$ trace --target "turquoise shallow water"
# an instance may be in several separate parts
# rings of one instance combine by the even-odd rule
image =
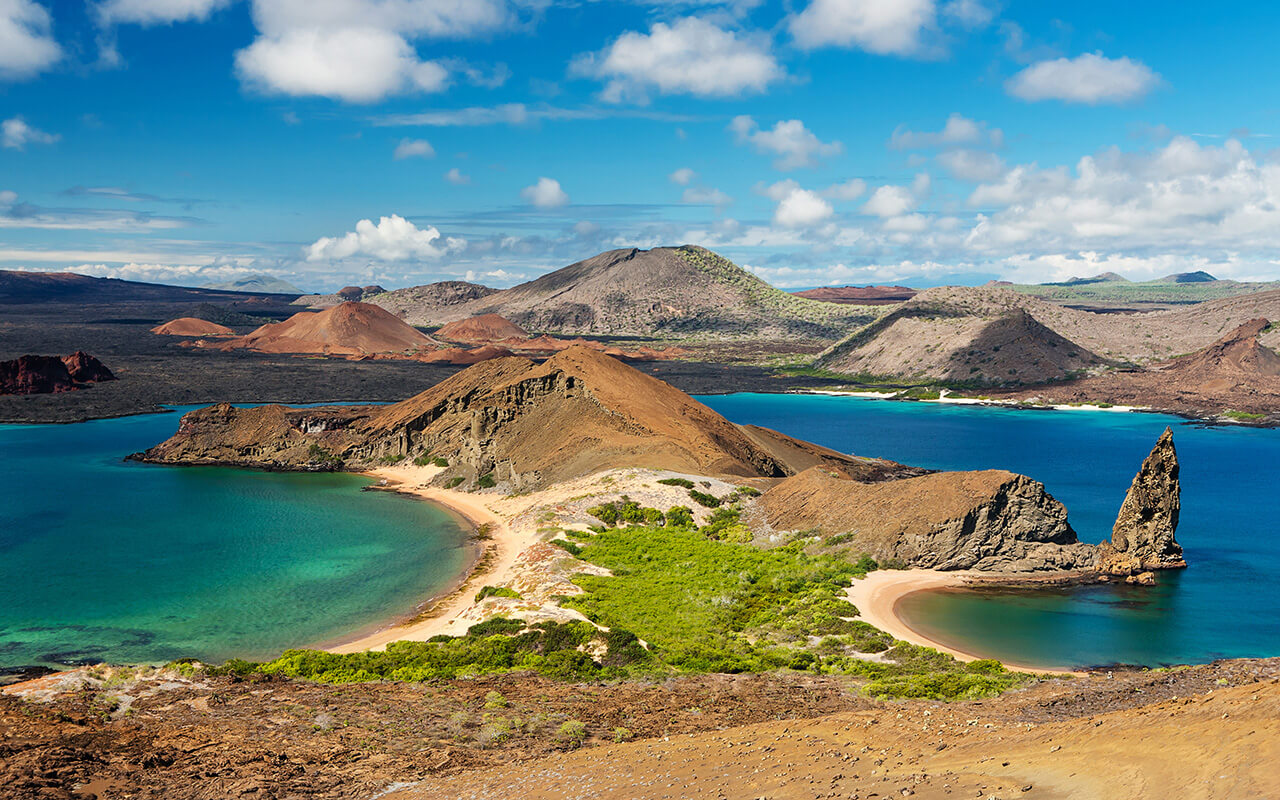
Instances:
[[[759,424],[840,450],[941,469],[1003,468],[1036,477],[1069,509],[1071,521],[1083,541],[1098,542],[1106,539],[1133,475],[1166,425],[1172,425],[1182,467],[1183,511],[1177,537],[1191,566],[1186,571],[1163,573],[1155,588],[1098,586],[1035,592],[925,592],[908,596],[898,608],[910,626],[951,646],[1015,662],[1045,666],[1084,666],[1123,663],[1158,665],[1207,662],[1216,658],[1280,656],[1280,451],[1280,430],[1201,426],[1165,415],[1077,411],[1037,411],[885,401],[832,396],[739,394],[698,398],[735,422]]]
[[[175,468],[122,461],[122,457],[165,439],[177,428],[179,413],[104,420],[64,426],[0,426],[0,667],[102,660],[127,663],[164,661],[185,656],[218,662],[229,657],[266,658],[290,647],[317,643],[402,614],[450,582],[466,567],[466,530],[458,520],[437,506],[388,493],[358,491],[369,481],[354,475],[269,473],[223,468]]]

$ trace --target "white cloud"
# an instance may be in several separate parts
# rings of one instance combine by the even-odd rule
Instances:
[[[911,55],[922,51],[921,33],[935,24],[936,12],[934,0],[813,0],[806,9],[789,19],[789,28],[798,45],[806,50],[827,46],[857,47],[876,54]]]
[[[438,63],[419,60],[412,46],[397,33],[375,28],[344,28],[329,30],[293,30],[277,36],[263,36],[235,55],[236,69],[244,82],[265,93],[299,96],[320,96],[360,103],[374,102],[391,95],[415,91],[433,92],[443,90],[449,75]]]
[[[896,150],[906,150],[988,143],[996,147],[1003,146],[1003,132],[999,129],[988,130],[987,123],[974,121],[958,113],[952,113],[948,118],[942,130],[935,132],[916,132],[899,125],[890,137],[889,146]]]
[[[976,182],[997,180],[1005,174],[1004,162],[999,156],[993,153],[968,149],[959,149],[943,152],[937,156],[937,160],[952,177],[962,180]]]
[[[686,167],[675,170],[668,176],[670,181],[678,185],[689,185],[696,177],[696,173],[691,169]]]
[[[862,213],[877,216],[883,218],[891,218],[908,212],[915,207],[916,199],[911,191],[905,187],[886,185],[878,188],[862,207]]]
[[[521,190],[521,197],[530,204],[538,208],[552,208],[564,206],[569,203],[569,196],[563,190],[558,181],[547,177],[540,177],[536,183]]]
[[[185,21],[203,21],[208,19],[213,12],[231,4],[232,0],[107,0],[96,7],[97,11],[103,23],[134,23],[142,25],[168,24]]]
[[[454,185],[465,185],[470,183],[470,176],[463,173],[456,167],[453,167],[444,174],[444,179],[448,182]]]
[[[810,227],[829,218],[834,214],[830,204],[813,191],[797,188],[791,188],[778,204],[773,217],[775,223],[785,228],[803,228]]]
[[[424,139],[411,139],[405,138],[400,141],[394,151],[394,160],[402,160],[416,157],[427,158],[435,157],[435,152],[430,143]]]
[[[623,118],[647,119],[670,122],[686,122],[701,119],[690,115],[643,109],[603,108],[569,108],[550,106],[529,107],[520,102],[490,106],[478,106],[456,109],[448,109],[406,114],[392,114],[375,117],[371,120],[376,126],[447,127],[480,126],[501,124],[512,125],[526,125],[546,121],[571,121]]]
[[[60,135],[47,133],[31,126],[20,117],[13,117],[0,124],[0,140],[5,148],[23,150],[27,144],[52,144],[60,140]]]
[[[942,16],[954,22],[967,29],[974,30],[986,27],[992,22],[995,16],[995,11],[981,0],[951,0],[941,7]]]
[[[821,192],[822,196],[833,199],[847,201],[854,200],[866,193],[866,183],[862,179],[854,178],[840,184],[836,184],[828,187]]]
[[[718,189],[703,187],[691,187],[684,190],[682,194],[682,202],[688,204],[710,205],[718,208],[722,208],[732,203],[734,199]]]
[[[300,96],[321,96],[350,102],[369,103],[397,94],[441,91],[448,82],[449,71],[443,63],[421,60],[412,42],[425,38],[467,38],[501,29],[513,23],[513,15],[504,0],[259,0],[254,0],[252,14],[260,36],[248,47],[236,53],[236,69],[244,83],[264,93]],[[462,68],[464,76],[471,75],[470,68]]]
[[[450,237],[441,242],[441,233],[433,226],[419,228],[411,222],[395,214],[382,217],[376,225],[368,219],[358,221],[355,231],[336,238],[322,237],[306,248],[306,260],[310,262],[346,259],[359,256],[385,261],[437,260],[448,254],[463,251],[467,244],[464,239]]]
[[[201,220],[189,217],[160,216],[146,212],[126,211],[113,209],[47,208],[19,202],[18,194],[11,191],[2,191],[0,195],[0,229],[84,230],[110,232],[145,232],[181,228],[199,224]]]
[[[0,0],[0,80],[7,80],[27,78],[47,69],[61,59],[63,52],[52,36],[50,15],[44,7],[33,0]]]
[[[1026,68],[1009,79],[1005,85],[1009,94],[1027,101],[1057,100],[1084,104],[1120,103],[1144,96],[1160,83],[1160,76],[1144,64],[1127,58],[1109,59],[1098,53],[1085,53],[1073,59],[1062,58],[1041,61]]]
[[[607,81],[600,97],[608,102],[647,102],[651,89],[663,94],[685,94],[702,97],[729,97],[751,92],[761,92],[769,85],[782,79],[786,74],[774,57],[765,38],[726,30],[705,19],[689,16],[670,23],[656,22],[648,34],[632,31],[624,33],[598,53],[583,54],[574,59],[571,69],[572,74]]]
[[[729,127],[739,143],[751,143],[758,151],[773,153],[778,156],[774,163],[775,169],[784,170],[816,166],[820,158],[836,155],[843,151],[843,146],[839,141],[823,142],[798,120],[778,121],[771,130],[760,129],[752,117],[741,114],[732,120]]]

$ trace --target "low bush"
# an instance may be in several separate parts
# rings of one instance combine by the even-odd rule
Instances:
[[[512,588],[487,585],[480,590],[475,596],[475,602],[479,602],[488,597],[500,597],[520,599],[521,595]]]
[[[683,488],[690,489],[694,488],[694,483],[688,479],[680,478],[667,478],[665,479],[660,479],[656,482],[663,485],[683,487]]]
[[[691,488],[689,491],[689,497],[700,505],[709,508],[715,508],[720,506],[722,501],[713,495]]]
[[[490,472],[480,476],[477,480],[477,486],[484,489],[493,488],[496,484],[496,480],[494,477],[492,472]]]

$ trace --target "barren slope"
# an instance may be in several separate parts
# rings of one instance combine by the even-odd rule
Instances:
[[[528,337],[527,332],[498,314],[484,314],[449,323],[434,332],[436,337],[454,342],[481,343],[500,342],[507,339]]]
[[[299,312],[283,322],[264,325],[248,335],[227,341],[220,346],[224,349],[249,349],[269,353],[308,353],[352,355],[413,350],[434,344],[432,339],[378,306],[354,302],[346,302],[319,312]]]
[[[732,338],[794,337],[828,339],[874,318],[874,313],[862,308],[804,299],[779,290],[704,247],[684,246],[648,250],[628,249],[606,252],[509,289],[463,303],[443,304],[421,294],[430,287],[401,290],[377,297],[374,301],[415,324],[442,324],[485,313],[496,313],[533,332],[643,336],[674,336],[701,335]]]
[[[234,335],[234,330],[225,326],[194,317],[181,317],[152,328],[151,332],[158,335],[191,336],[213,336]]]

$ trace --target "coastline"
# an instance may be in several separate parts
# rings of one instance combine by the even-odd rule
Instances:
[[[926,569],[888,570],[881,569],[870,573],[864,578],[856,580],[846,592],[846,597],[858,610],[860,619],[898,639],[944,652],[963,662],[969,662],[990,657],[977,653],[955,648],[931,639],[908,625],[898,614],[899,603],[907,596],[918,592],[949,588],[963,588],[969,585],[969,579],[990,574],[970,571],[945,571]],[[1010,671],[1044,674],[1083,675],[1081,671],[1059,667],[1044,667],[1000,661]]]
[[[384,650],[390,642],[402,640],[423,641],[437,635],[461,636],[474,622],[463,619],[462,613],[474,605],[473,594],[485,585],[496,582],[509,573],[519,553],[532,543],[519,536],[476,495],[426,485],[442,468],[398,466],[373,469],[362,473],[379,481],[371,490],[400,492],[431,502],[467,520],[479,532],[484,529],[486,535],[479,536],[479,547],[466,569],[449,587],[424,601],[419,612],[408,618],[402,617],[371,630],[367,628],[327,644],[321,648],[336,653],[351,653],[372,650]]]

